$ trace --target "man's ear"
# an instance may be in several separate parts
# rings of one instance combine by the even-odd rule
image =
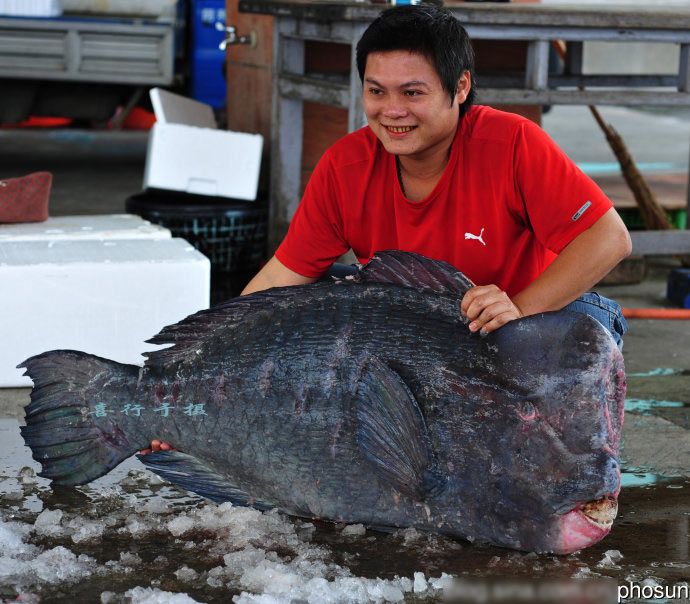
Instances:
[[[459,105],[465,102],[470,91],[472,85],[470,72],[467,70],[462,73],[457,83],[455,99]]]

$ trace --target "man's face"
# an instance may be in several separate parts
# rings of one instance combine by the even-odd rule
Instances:
[[[363,106],[369,125],[389,153],[423,160],[440,150],[449,148],[455,134],[459,118],[459,106],[466,98],[469,91],[469,75],[466,71],[460,80],[455,102],[451,105],[448,93],[444,90],[439,76],[431,62],[421,54],[398,50],[370,53],[367,58],[363,86]]]

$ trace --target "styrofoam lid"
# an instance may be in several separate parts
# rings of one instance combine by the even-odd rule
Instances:
[[[51,217],[45,221],[36,223],[0,224],[0,241],[31,241],[105,239],[163,239],[170,238],[171,234],[169,230],[161,226],[152,224],[136,215],[128,214],[114,214],[112,215],[83,215]]]
[[[130,239],[111,241],[86,240],[82,241],[36,241],[0,242],[0,267],[22,267],[36,265],[49,265],[123,263],[208,262],[207,258],[186,241],[179,238],[170,239]]]
[[[157,121],[161,123],[171,124],[179,124],[214,129],[218,128],[211,106],[156,87],[150,90],[150,97]]]

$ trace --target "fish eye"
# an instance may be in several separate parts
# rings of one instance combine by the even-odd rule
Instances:
[[[519,404],[517,411],[517,414],[521,420],[526,421],[533,421],[537,416],[537,410],[535,406],[532,402],[528,401],[524,401]]]

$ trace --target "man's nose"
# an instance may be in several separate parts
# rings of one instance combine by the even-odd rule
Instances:
[[[392,99],[387,102],[383,112],[385,117],[392,119],[397,119],[405,117],[407,114],[407,110],[404,104],[400,100]]]

